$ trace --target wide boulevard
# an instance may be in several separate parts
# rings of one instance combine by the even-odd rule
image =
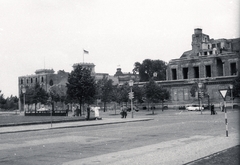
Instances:
[[[228,137],[226,137],[226,133],[224,113],[219,111],[217,115],[210,115],[209,111],[203,113],[199,112],[192,112],[175,110],[155,111],[155,115],[151,115],[151,111],[144,111],[134,113],[134,118],[150,118],[153,120],[101,125],[68,128],[54,129],[9,133],[0,134],[0,164],[9,165],[18,164],[16,165],[71,164],[169,164],[182,164],[187,162],[179,158],[188,155],[192,156],[202,154],[201,150],[210,150],[225,143],[224,139],[231,139],[233,136],[239,139],[238,135],[239,131],[239,110],[228,111]],[[109,119],[120,118],[119,114],[113,116],[114,112],[102,112],[103,119]],[[216,145],[212,144],[211,139],[216,139]],[[126,118],[131,118],[130,112]],[[179,162],[174,162],[173,157]],[[94,122],[92,121],[81,121],[84,122]]]

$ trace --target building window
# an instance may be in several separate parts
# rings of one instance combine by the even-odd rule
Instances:
[[[176,69],[172,69],[172,80],[176,80],[177,78],[177,73]]]
[[[211,77],[211,66],[210,65],[206,65],[205,68],[206,74],[205,72],[206,76],[207,77]]]
[[[231,63],[230,65],[230,69],[231,75],[237,75],[237,72],[236,63]]]
[[[37,77],[35,80],[37,84]]]
[[[197,66],[192,68],[194,69],[194,78],[199,78],[199,67]]]
[[[52,78],[49,82],[49,85],[52,86],[53,86],[53,82]]]
[[[182,69],[183,75],[183,79],[188,79],[188,68],[184,68]]]
[[[217,60],[217,76],[223,76],[223,63],[221,59],[219,57]]]
[[[33,79],[31,77],[31,83],[33,83]]]
[[[41,82],[44,82],[43,76],[41,79]]]
[[[204,55],[207,55],[207,52],[204,52]]]
[[[28,78],[27,80],[27,85],[28,83]]]
[[[21,79],[21,84],[23,84],[23,79]]]
[[[216,47],[215,44],[212,44],[212,49]]]

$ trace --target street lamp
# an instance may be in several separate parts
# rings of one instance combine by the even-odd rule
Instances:
[[[51,107],[52,100],[52,97],[50,96],[47,101]],[[52,107],[50,112],[51,118],[51,129],[52,127]]]
[[[229,86],[231,91],[231,95],[232,103],[232,111],[233,109],[233,85],[231,83],[230,86]]]
[[[131,105],[132,117],[133,119],[133,103],[132,105],[133,94],[132,90],[133,84],[134,83],[133,80],[130,80],[129,82],[130,90],[131,88],[130,95]]]
[[[26,88],[24,86],[22,89],[23,97],[24,102],[23,100],[24,103],[24,107],[23,105],[24,111],[24,115],[25,113],[25,98]],[[21,107],[20,109],[20,114],[21,112]]]
[[[201,88],[202,90],[203,84],[204,83],[200,82],[198,84],[198,90],[199,88],[198,96],[201,92],[202,94]],[[199,108],[201,111],[201,115],[202,113],[202,108],[201,97],[199,97],[199,100],[200,104]]]

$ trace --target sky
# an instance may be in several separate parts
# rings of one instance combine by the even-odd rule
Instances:
[[[142,63],[144,59],[162,60],[168,63],[171,59],[179,58],[184,51],[191,50],[191,38],[195,28],[202,28],[204,34],[206,34],[215,39],[226,38],[226,39],[239,38],[240,0],[149,0],[38,0],[0,0],[0,89],[5,98],[11,96],[18,96],[18,77],[35,74],[36,69],[54,69],[54,71],[63,70],[71,72],[73,63],[87,62],[95,64],[95,72],[100,73],[107,73],[111,75],[115,74],[117,67],[121,68],[123,72],[131,72],[134,67],[134,63],[138,62]],[[89,51],[89,54],[83,54],[83,49]]]

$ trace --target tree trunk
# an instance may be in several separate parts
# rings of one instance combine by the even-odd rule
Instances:
[[[104,102],[104,113],[106,110],[106,102]]]
[[[36,112],[36,106],[37,104],[35,102],[35,114]]]
[[[154,107],[150,107],[152,108],[152,114],[154,114]]]
[[[163,110],[163,103],[164,101],[162,99],[162,112]]]

